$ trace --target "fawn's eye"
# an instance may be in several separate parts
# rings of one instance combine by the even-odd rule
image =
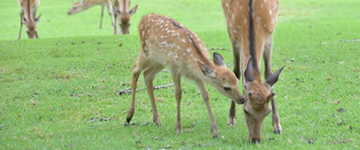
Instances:
[[[223,89],[226,91],[231,91],[230,87],[224,87]]]

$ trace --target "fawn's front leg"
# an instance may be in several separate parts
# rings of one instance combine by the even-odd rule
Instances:
[[[181,111],[180,107],[181,107],[182,89],[181,91],[181,78],[180,74],[176,73],[177,72],[172,72],[172,76],[175,89],[175,95],[177,107],[177,112],[176,129],[176,133],[180,134],[181,132],[182,134],[181,119],[181,114],[180,116]]]
[[[207,91],[203,81],[199,80],[197,80],[195,81],[199,89],[203,99],[206,105],[209,116],[210,117],[211,129],[214,138],[217,138],[219,135],[216,122],[213,116],[213,115],[209,101],[208,91]]]

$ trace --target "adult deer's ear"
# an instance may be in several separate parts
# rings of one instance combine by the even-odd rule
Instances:
[[[220,54],[215,52],[214,54],[213,52],[213,60],[216,66],[222,66],[226,67],[224,60],[224,59]]]
[[[266,81],[266,83],[270,85],[271,86],[273,86],[278,80],[280,74],[285,66],[283,67],[270,76]]]
[[[248,61],[246,69],[244,74],[245,78],[245,81],[248,82],[254,81],[253,69],[252,64],[252,57],[250,57]]]
[[[40,19],[41,15],[41,13],[39,16],[35,18],[35,22],[38,23]]]
[[[137,5],[129,11],[130,15],[131,15],[135,14],[137,9],[138,5]]]
[[[121,14],[122,13],[118,7],[115,7],[115,10],[117,14]]]
[[[206,65],[201,63],[202,62],[197,61],[197,62],[199,65],[200,69],[201,69],[203,74],[208,77],[212,79],[216,78],[216,75],[214,71],[210,67]]]

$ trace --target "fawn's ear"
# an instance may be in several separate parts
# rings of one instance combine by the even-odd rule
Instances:
[[[137,5],[129,11],[130,15],[131,15],[135,14],[137,9],[138,5]]]
[[[213,52],[213,60],[216,66],[222,66],[226,67],[224,59],[220,54],[215,52],[214,54]]]
[[[254,78],[252,64],[252,58],[250,57],[248,61],[246,69],[244,75],[245,81],[248,82],[254,81]]]
[[[278,80],[280,74],[285,66],[281,68],[269,77],[266,81],[266,83],[270,85],[271,86],[273,86]]]
[[[208,77],[212,79],[216,78],[216,75],[214,71],[210,67],[206,65],[201,63],[202,62],[197,61],[197,62],[199,65],[200,69],[201,69],[203,74]]]

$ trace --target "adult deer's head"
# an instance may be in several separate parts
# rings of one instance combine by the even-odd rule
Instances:
[[[26,19],[26,17],[23,18],[22,23],[25,24],[26,28],[26,32],[28,36],[28,38],[29,38],[33,39],[38,38],[38,32],[37,34],[36,24],[39,22],[41,15],[40,15],[34,19]]]
[[[129,8],[125,8],[130,5],[130,1],[128,5],[123,5],[123,8],[116,8],[116,13],[118,17],[120,29],[121,29],[121,34],[129,34],[129,28],[131,24],[130,19],[133,14],[135,14],[137,9],[138,5],[137,5],[133,8],[130,10],[127,9]]]
[[[243,110],[245,115],[246,122],[248,129],[248,138],[250,142],[257,143],[261,143],[261,130],[262,124],[266,116],[271,112],[271,108],[269,104],[270,100],[276,95],[273,91],[273,87],[278,80],[278,78],[283,68],[279,69],[278,71],[273,74],[264,82],[261,79],[260,71],[256,69],[253,69],[253,65],[251,57],[248,62],[247,67],[244,74],[245,83],[243,86],[243,94],[245,98],[245,102],[243,106]]]

